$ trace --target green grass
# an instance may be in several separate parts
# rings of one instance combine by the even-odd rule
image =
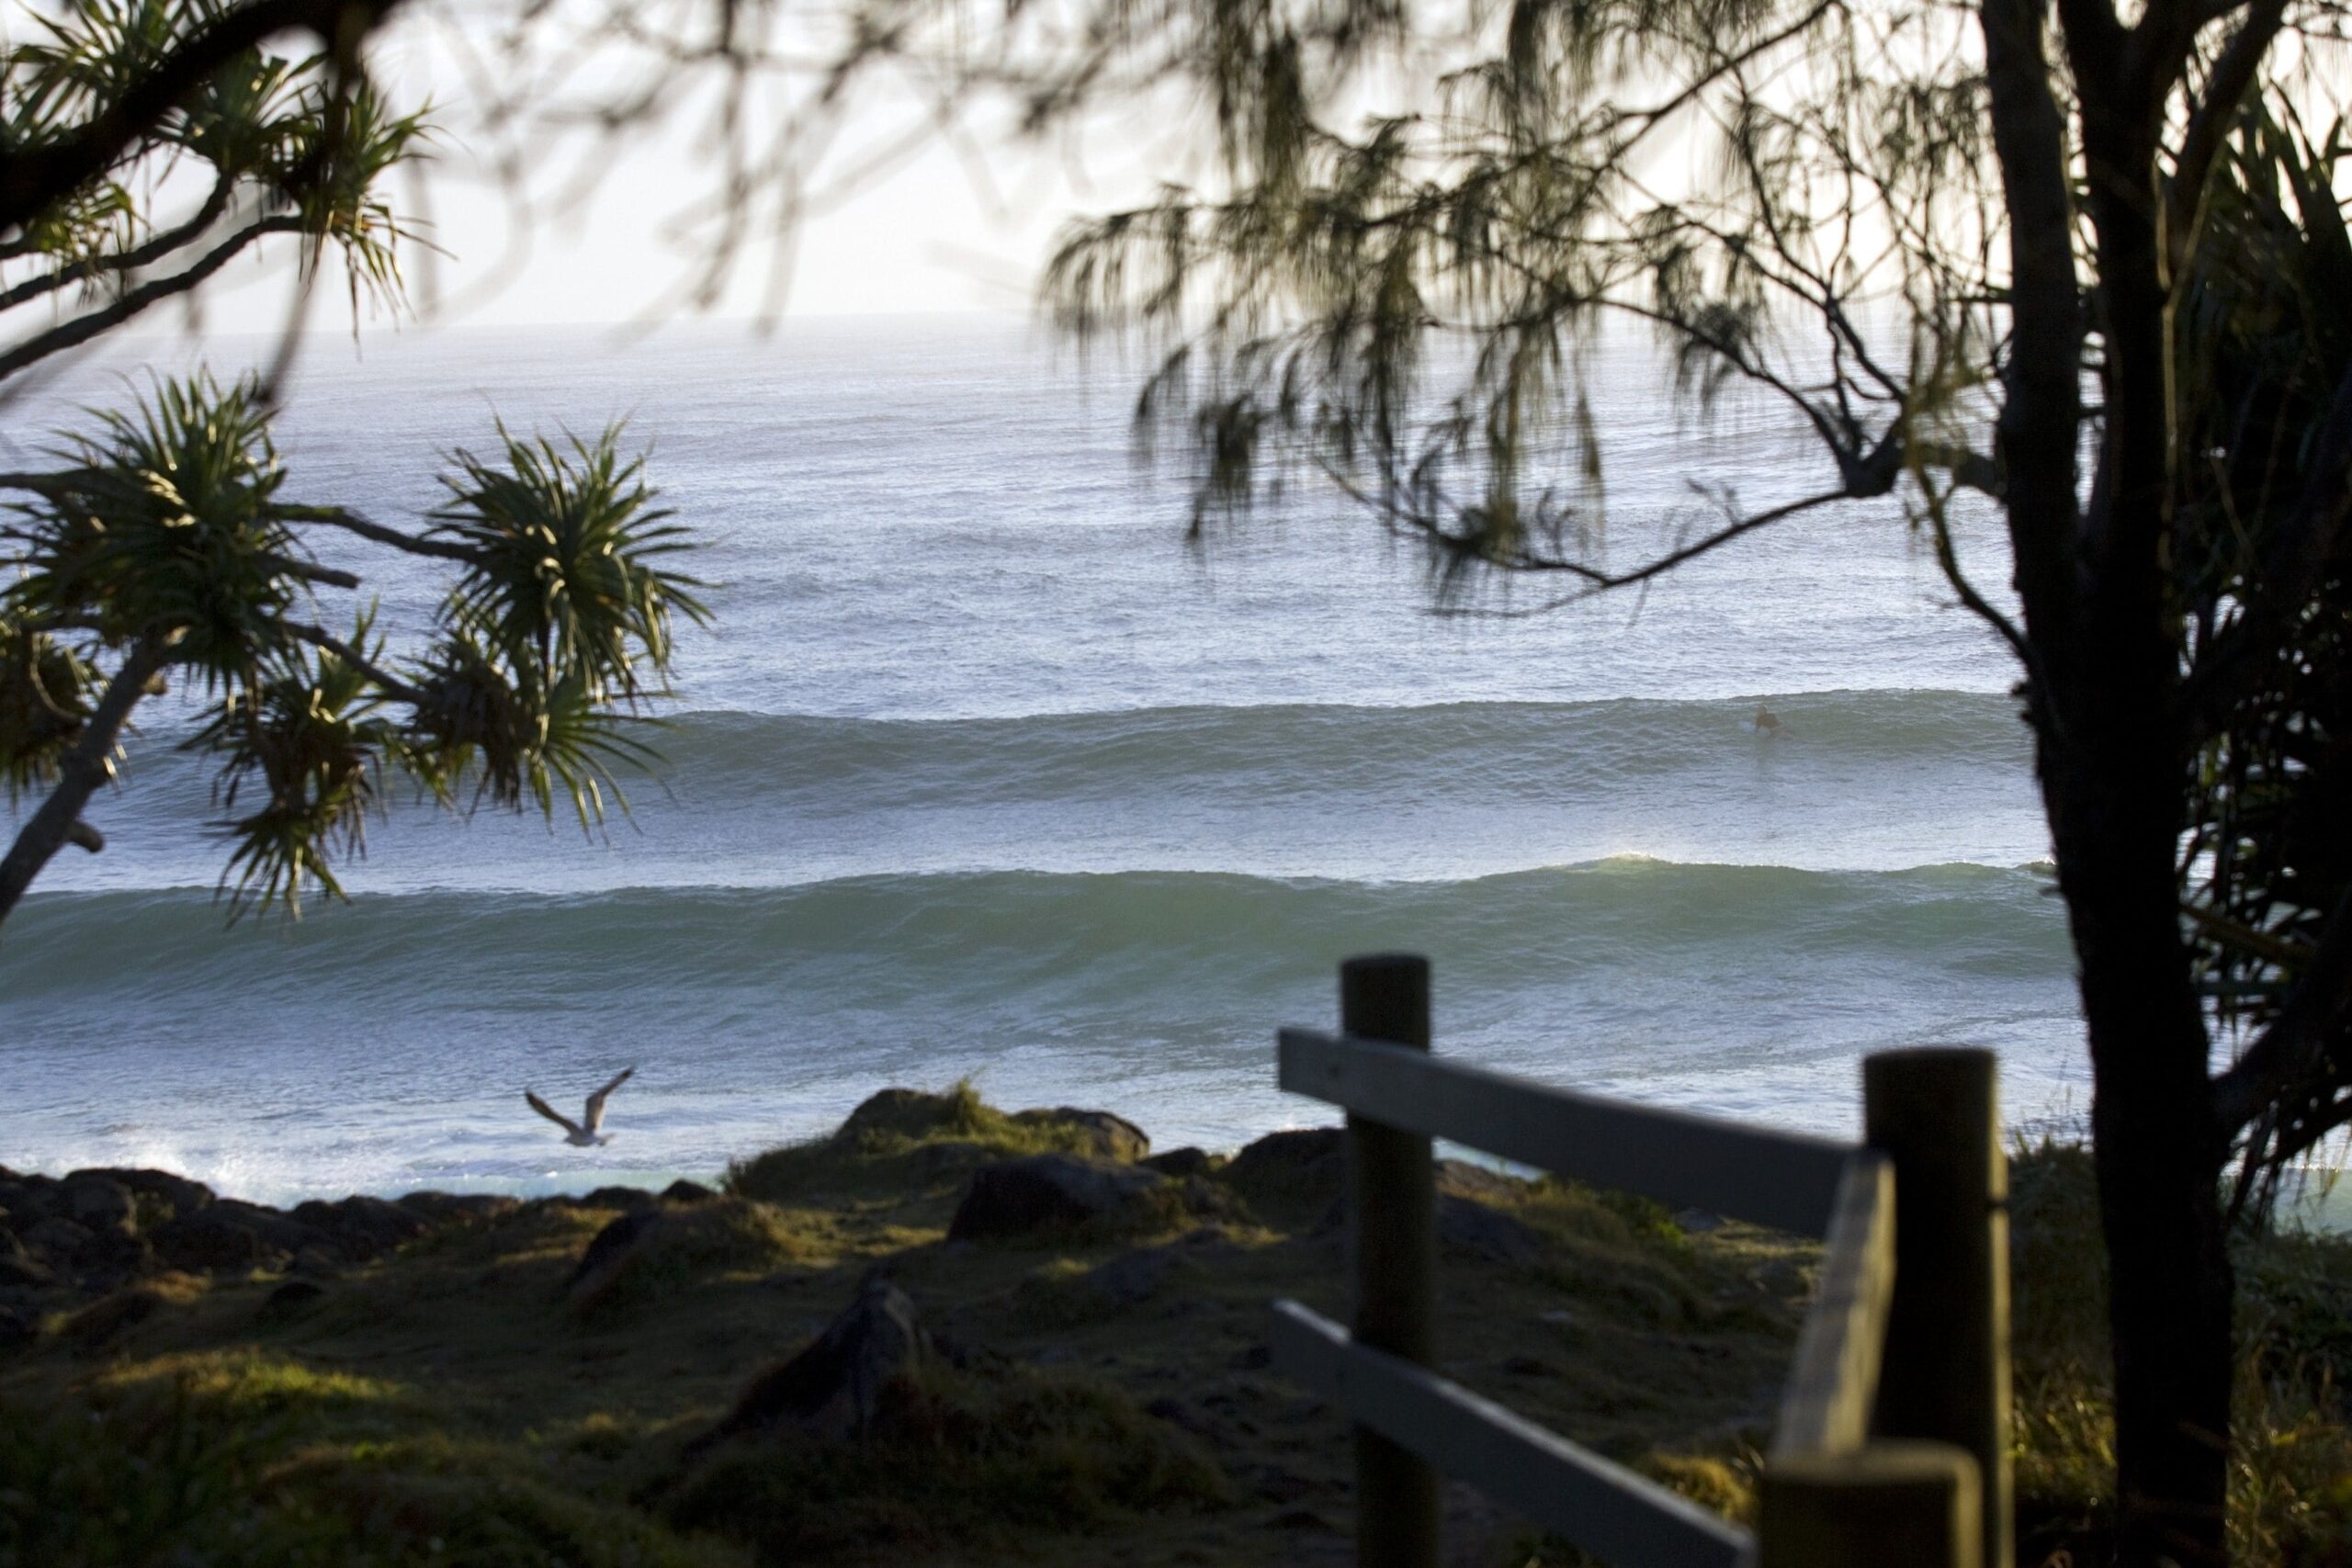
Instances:
[[[279,1280],[159,1278],[51,1318],[40,1341],[0,1359],[0,1567],[461,1563],[484,1568],[910,1564],[1281,1568],[1340,1546],[1352,1516],[1348,1427],[1264,1366],[1265,1306],[1283,1295],[1343,1314],[1346,1259],[1329,1172],[1261,1171],[1243,1213],[1148,1290],[1100,1292],[1087,1274],[1135,1250],[1134,1239],[1072,1235],[1042,1246],[945,1246],[943,1235],[974,1160],[1085,1145],[1081,1129],[1004,1116],[962,1084],[943,1094],[889,1096],[831,1138],[742,1163],[720,1201],[672,1208],[605,1296],[583,1304],[567,1291],[582,1251],[618,1212],[546,1203],[428,1237],[289,1306],[268,1305]],[[1811,1284],[1813,1249],[1739,1224],[1687,1235],[1657,1207],[1555,1180],[1525,1185],[1453,1169],[1446,1189],[1493,1205],[1540,1238],[1535,1258],[1442,1259],[1438,1337],[1448,1375],[1736,1518],[1751,1513],[1756,1467]],[[2352,1568],[2352,1243],[2295,1235],[2240,1246],[2243,1334],[2232,1527],[2248,1568]],[[2021,1535],[2035,1568],[2063,1550],[2075,1568],[2100,1563],[2112,1522],[2103,1286],[2088,1159],[2076,1148],[2019,1149],[2013,1176]],[[772,1435],[684,1457],[760,1371],[802,1348],[877,1266],[890,1271],[936,1333],[976,1352],[898,1391],[880,1436],[865,1449]],[[1489,1543],[1494,1568],[1582,1560],[1504,1525]]]

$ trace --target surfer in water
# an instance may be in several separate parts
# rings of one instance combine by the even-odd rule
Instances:
[[[1770,710],[1769,706],[1759,702],[1750,727],[1758,736],[1777,736],[1783,732],[1782,720]]]

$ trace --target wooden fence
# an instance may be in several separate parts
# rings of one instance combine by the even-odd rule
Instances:
[[[1280,1086],[1342,1107],[1349,1114],[1354,1305],[1351,1331],[1285,1300],[1274,1305],[1275,1367],[1346,1411],[1354,1423],[1361,1568],[1432,1568],[1439,1557],[1439,1474],[1453,1475],[1617,1568],[2006,1568],[2011,1559],[2006,1176],[1990,1052],[1942,1048],[1880,1053],[1863,1064],[1864,1143],[1854,1145],[1549,1088],[1431,1055],[1428,963],[1412,955],[1371,955],[1340,965],[1341,1032],[1283,1030],[1279,1036]],[[1816,1298],[1804,1325],[1760,1482],[1758,1529],[1752,1533],[1447,1380],[1435,1370],[1435,1137],[1572,1179],[1824,1240]]]

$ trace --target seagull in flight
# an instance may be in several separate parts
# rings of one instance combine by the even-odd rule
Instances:
[[[582,1147],[598,1146],[611,1142],[612,1134],[601,1132],[606,1100],[612,1093],[634,1074],[632,1066],[625,1069],[585,1099],[584,1122],[575,1122],[556,1111],[534,1092],[526,1090],[525,1099],[535,1111],[564,1129],[568,1145]]]

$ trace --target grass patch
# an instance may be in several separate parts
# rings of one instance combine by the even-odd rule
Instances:
[[[985,1374],[933,1365],[901,1380],[889,1390],[871,1439],[851,1446],[786,1435],[731,1442],[680,1480],[662,1506],[673,1522],[747,1541],[765,1562],[791,1562],[816,1556],[1002,1548],[1028,1530],[1095,1531],[1143,1511],[1213,1507],[1231,1500],[1231,1485],[1217,1466],[1172,1427],[1143,1413],[1125,1393],[1099,1382],[1012,1368]]]
[[[1089,1154],[1094,1146],[1094,1134],[1072,1122],[1046,1117],[1017,1118],[985,1102],[968,1077],[938,1093],[902,1089],[884,1089],[863,1102],[835,1132],[823,1137],[784,1146],[731,1163],[722,1181],[726,1190],[740,1196],[778,1202],[825,1195],[924,1190],[958,1182],[980,1163],[1046,1153]]]

